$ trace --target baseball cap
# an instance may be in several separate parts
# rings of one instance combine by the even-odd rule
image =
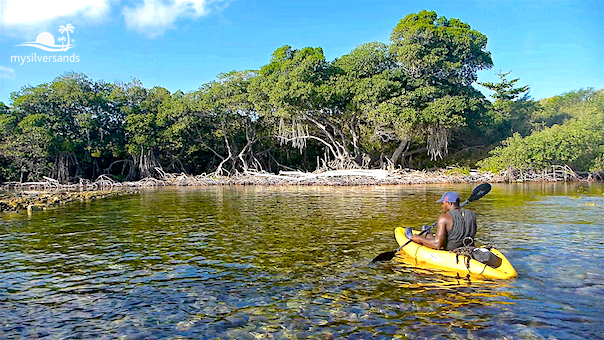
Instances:
[[[460,200],[459,195],[454,191],[450,191],[443,194],[443,196],[437,202],[437,203],[446,202],[455,202],[459,200]]]

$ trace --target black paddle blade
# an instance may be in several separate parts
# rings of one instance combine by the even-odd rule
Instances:
[[[468,201],[471,202],[475,201],[481,198],[491,191],[491,185],[488,183],[483,183],[476,187],[473,191]]]
[[[380,254],[371,261],[371,263],[379,262],[388,261],[392,260],[395,256],[396,252],[394,251],[389,251]]]

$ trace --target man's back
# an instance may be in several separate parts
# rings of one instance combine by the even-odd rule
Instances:
[[[447,230],[447,235],[445,248],[448,250],[452,250],[463,246],[474,245],[474,239],[477,229],[476,220],[476,216],[473,211],[462,209],[452,209],[447,212],[451,216],[452,224],[451,228]],[[464,245],[464,240],[471,237],[471,241],[466,241]]]

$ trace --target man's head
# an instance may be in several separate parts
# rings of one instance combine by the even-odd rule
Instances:
[[[449,208],[453,206],[459,206],[460,202],[460,199],[458,194],[454,191],[450,191],[443,194],[443,196],[436,202],[441,204],[445,210],[445,211],[450,210],[446,208]]]

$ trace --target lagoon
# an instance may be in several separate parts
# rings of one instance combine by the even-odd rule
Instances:
[[[458,279],[395,262],[370,266],[369,261],[379,253],[397,248],[392,232],[395,226],[419,226],[434,222],[441,209],[435,202],[444,191],[457,190],[465,200],[474,188],[469,184],[333,187],[311,186],[218,186],[143,190],[139,195],[110,198],[26,215],[5,213],[0,223],[0,338],[100,338],[310,339],[475,338],[541,339],[592,339],[602,337],[598,327],[604,320],[604,183],[554,183],[494,184],[491,193],[466,207],[478,213],[478,242],[495,244],[514,265],[520,277],[512,280],[486,281]]]

